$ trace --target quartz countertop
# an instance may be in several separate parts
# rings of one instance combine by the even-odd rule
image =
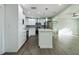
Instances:
[[[54,31],[51,29],[39,29],[39,31]]]

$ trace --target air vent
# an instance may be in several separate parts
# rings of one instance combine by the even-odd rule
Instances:
[[[36,10],[34,9],[38,9],[35,7],[31,7],[31,9]]]

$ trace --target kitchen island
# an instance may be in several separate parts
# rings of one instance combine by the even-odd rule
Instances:
[[[39,40],[38,38],[39,43],[39,47],[42,48],[53,48],[53,40],[52,35],[53,37],[52,32],[53,32],[52,29],[39,29],[39,35],[38,36]]]

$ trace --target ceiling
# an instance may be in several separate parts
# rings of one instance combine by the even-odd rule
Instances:
[[[24,13],[26,17],[33,18],[41,18],[48,17],[52,17],[56,15],[63,10],[69,6],[68,4],[64,4],[60,5],[56,4],[23,4],[22,6],[23,10],[23,14]]]

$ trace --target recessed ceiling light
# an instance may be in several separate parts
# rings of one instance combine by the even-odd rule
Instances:
[[[58,4],[58,6],[62,6],[62,4]]]
[[[33,8],[33,10],[38,8],[36,7],[31,7],[32,10]]]

